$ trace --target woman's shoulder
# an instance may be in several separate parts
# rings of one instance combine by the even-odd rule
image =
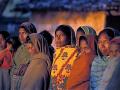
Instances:
[[[39,53],[31,57],[31,61],[38,62],[40,62],[43,63],[41,62],[46,63],[51,63],[50,60],[49,56],[43,53]]]
[[[102,61],[100,56],[95,56],[94,61],[93,59],[92,65],[94,65],[100,63]]]

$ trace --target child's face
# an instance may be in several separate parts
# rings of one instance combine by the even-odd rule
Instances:
[[[120,46],[119,45],[114,43],[115,44],[111,44],[110,46],[110,50],[109,55],[111,58],[115,57],[119,57],[120,55],[120,47],[119,49]]]
[[[31,55],[35,54],[37,52],[32,43],[28,43],[27,42],[26,47],[28,51]]]
[[[7,44],[7,49],[10,50],[12,49],[12,44],[8,43]]]
[[[76,43],[78,47],[79,45],[79,40],[80,36],[84,36],[85,34],[84,33],[79,31],[79,32],[76,33]]]
[[[81,40],[80,45],[80,50],[81,52],[85,51],[88,47],[88,45],[86,41],[85,40]]]

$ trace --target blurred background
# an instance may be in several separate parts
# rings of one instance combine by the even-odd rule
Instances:
[[[40,32],[43,30],[47,30],[54,34],[54,31],[58,25],[63,24],[67,24],[71,25],[74,29],[76,32],[76,29],[80,26],[86,25],[91,26],[97,31],[97,33],[103,29],[104,27],[109,26],[114,28],[118,31],[120,31],[120,0],[0,0],[0,30],[5,30],[9,31],[12,35],[17,35],[18,33],[18,27],[22,22],[29,21],[36,25],[36,27],[39,33]]]

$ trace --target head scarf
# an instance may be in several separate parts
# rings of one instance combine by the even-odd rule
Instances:
[[[49,56],[50,58],[49,48],[47,42],[42,35],[35,33],[31,34],[29,36],[32,43],[37,51],[38,52],[43,53]]]
[[[120,36],[118,37],[113,38],[110,42],[113,43],[120,44]]]
[[[24,28],[25,30],[28,34],[37,33],[36,27],[34,26],[35,25],[29,22],[25,22],[21,24],[20,27],[20,28]]]
[[[92,27],[88,26],[81,26],[81,27],[85,33],[85,35],[94,35],[95,37],[96,33],[96,32]]]
[[[96,42],[97,44],[96,37],[96,32],[92,27],[88,26],[81,26],[81,27],[85,33],[85,35],[87,38],[89,46],[96,54],[97,52],[96,50],[97,48],[96,44],[97,46]]]

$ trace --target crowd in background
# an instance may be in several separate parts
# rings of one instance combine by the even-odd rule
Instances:
[[[120,90],[120,60],[119,62],[120,56],[120,32],[115,33],[117,32],[112,28],[108,27],[106,27],[97,35],[95,30],[92,27],[88,26],[80,26],[75,33],[73,29],[71,26],[67,25],[60,25],[56,28],[55,33],[55,37],[53,37],[51,33],[46,30],[41,31],[43,32],[38,33],[36,28],[32,23],[28,22],[23,22],[19,27],[18,33],[19,33],[18,37],[14,37],[10,35],[7,31],[0,31],[0,90]],[[55,40],[55,48],[51,45],[53,40],[54,38]]]

